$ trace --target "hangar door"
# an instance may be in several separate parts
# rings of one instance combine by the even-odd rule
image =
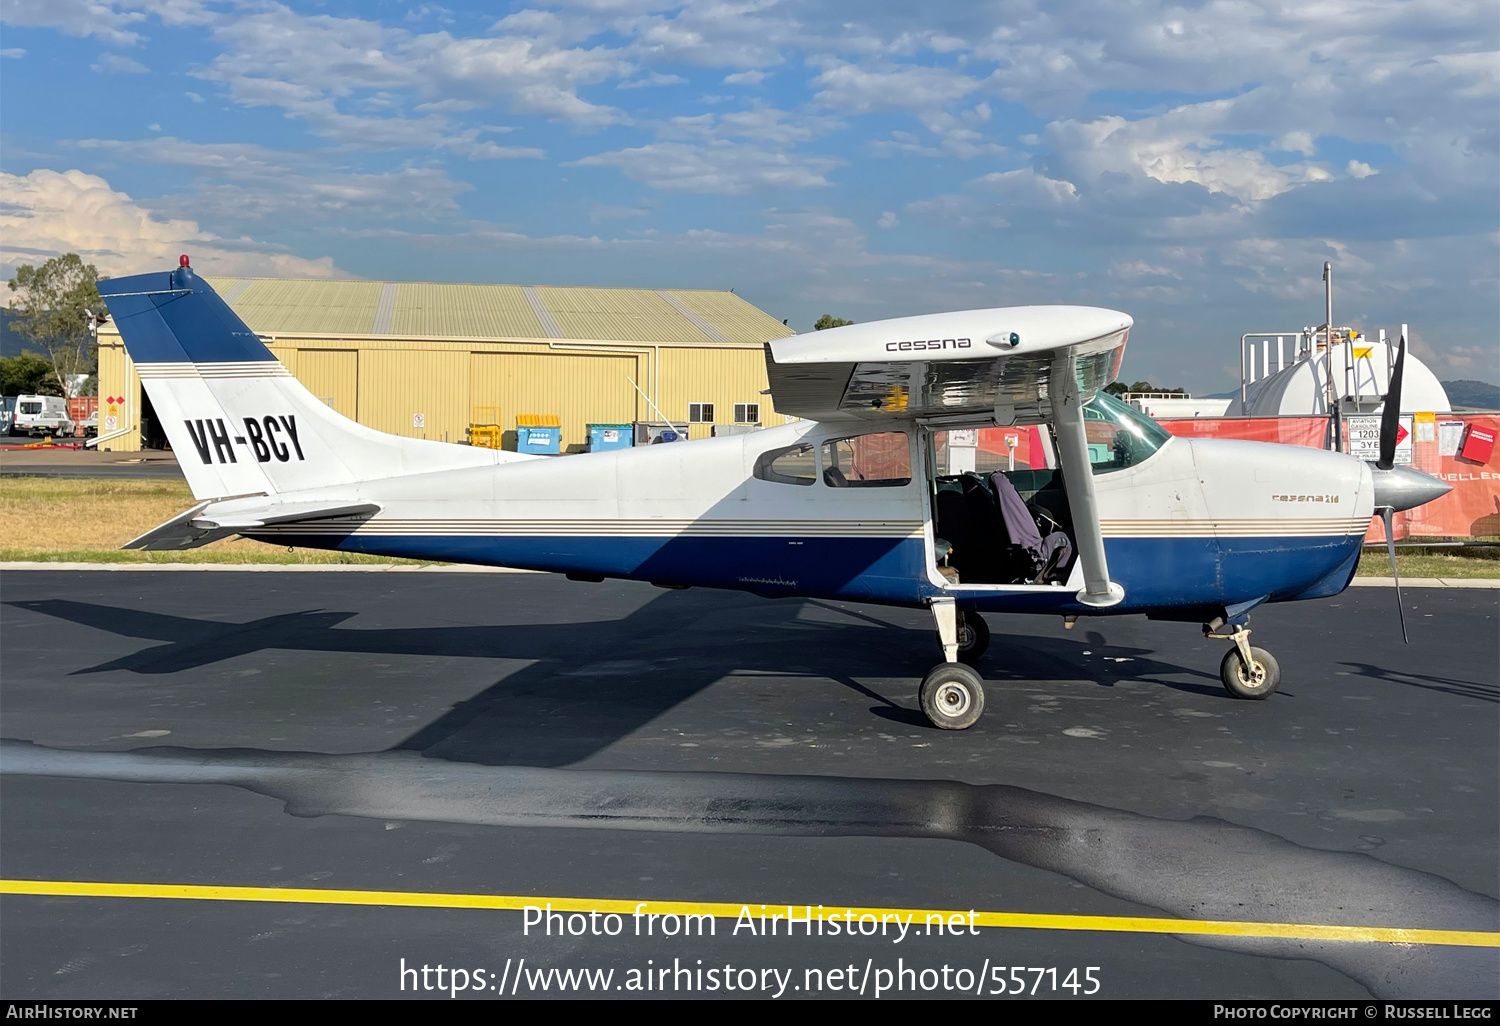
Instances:
[[[343,416],[353,420],[357,419],[358,352],[351,350],[300,349],[297,353],[295,372],[297,377],[312,394]]]
[[[588,423],[628,423],[638,419],[635,391],[629,380],[641,381],[645,361],[632,354],[611,355],[474,353],[471,358],[470,392],[472,408],[497,407],[500,425],[507,431],[515,430],[517,414],[556,414],[561,419],[563,448],[586,444]]]

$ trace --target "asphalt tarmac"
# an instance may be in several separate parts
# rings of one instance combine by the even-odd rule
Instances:
[[[32,446],[32,440],[18,437],[0,440],[0,477],[39,477],[69,479],[184,480],[174,454],[169,451],[152,450],[125,452],[104,451],[81,447],[81,440],[67,440],[59,447]]]
[[[929,616],[917,611],[516,574],[25,572],[0,575],[0,867],[0,994],[7,998],[294,997],[449,997],[463,968],[466,998],[555,995],[564,984],[550,969],[614,972],[571,986],[580,996],[839,997],[987,996],[1244,998],[1495,997],[1499,994],[1500,692],[1496,590],[1407,590],[1412,645],[1402,645],[1389,588],[1257,611],[1254,641],[1279,657],[1283,689],[1268,702],[1232,701],[1217,681],[1224,643],[1202,639],[1196,625],[1100,618],[1065,631],[1058,619],[993,616],[985,718],[965,733],[929,729],[915,712],[917,680],[939,657]],[[615,937],[597,916],[577,935],[542,935],[519,905],[623,910]],[[837,919],[869,909],[868,935],[850,937]],[[132,884],[149,897],[100,897],[101,884]],[[930,909],[961,913],[941,933],[926,924]],[[787,937],[786,905],[815,922]],[[721,913],[684,937],[688,911]],[[17,894],[11,881],[42,881],[47,894]],[[259,889],[226,895],[172,887]]]

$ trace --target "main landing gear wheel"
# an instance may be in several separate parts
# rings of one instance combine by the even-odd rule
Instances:
[[[1220,667],[1221,682],[1232,698],[1249,700],[1263,700],[1269,698],[1278,688],[1280,677],[1279,664],[1267,650],[1253,646],[1249,647],[1253,664],[1247,667],[1237,645],[1232,646],[1225,655]]]
[[[990,642],[990,630],[986,621],[979,613],[965,613],[960,615],[958,626],[958,657],[961,662],[971,665],[977,664],[984,654]]]
[[[919,701],[923,714],[933,726],[943,729],[966,729],[978,721],[984,709],[983,679],[972,669],[960,663],[944,663],[935,668],[924,678],[919,691]]]

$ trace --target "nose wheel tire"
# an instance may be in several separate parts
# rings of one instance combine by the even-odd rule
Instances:
[[[1254,663],[1251,667],[1246,666],[1237,646],[1231,646],[1221,663],[1220,670],[1221,682],[1231,696],[1238,699],[1253,700],[1263,700],[1268,698],[1278,689],[1280,678],[1279,663],[1266,649],[1251,646],[1250,651]]]
[[[960,663],[944,663],[935,668],[924,678],[919,691],[919,701],[923,714],[932,725],[941,729],[965,729],[977,722],[982,714],[984,706],[983,680],[974,670]]]

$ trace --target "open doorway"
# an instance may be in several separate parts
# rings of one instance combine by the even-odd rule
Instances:
[[[148,450],[164,450],[170,448],[164,426],[157,415],[148,392],[142,387],[141,392],[141,412],[140,416],[141,448]]]
[[[1050,424],[1017,427],[928,430],[924,434],[934,533],[933,565],[949,585],[1019,586],[1065,583],[1076,559],[1076,535]],[[1148,461],[1172,437],[1149,417],[1100,391],[1083,408],[1091,475],[1098,476],[1129,470]]]
[[[1065,490],[1047,425],[1030,427],[932,430],[926,433],[930,495],[932,504],[935,566],[950,586],[1012,586],[1062,584],[1072,568],[1076,548]]]

